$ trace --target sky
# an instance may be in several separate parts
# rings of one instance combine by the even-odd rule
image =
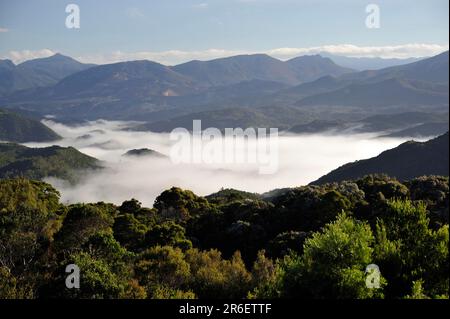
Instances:
[[[402,58],[434,55],[448,49],[449,1],[445,0],[220,0],[132,0],[125,1],[112,0],[0,0],[0,58],[8,58],[17,63],[28,59],[47,56],[57,52],[74,57],[84,62],[105,63],[125,60],[148,59],[167,64],[175,64],[193,59],[207,60],[213,58],[237,54],[256,53],[266,53],[281,59],[323,51],[353,56],[373,56]],[[72,3],[80,7],[80,29],[70,29],[66,27],[66,6]],[[380,28],[370,28],[366,27],[366,6],[372,3],[377,4],[380,10]]]

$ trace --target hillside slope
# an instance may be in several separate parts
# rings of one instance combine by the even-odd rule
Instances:
[[[19,142],[19,143],[32,142],[43,142],[54,141],[60,139],[59,135],[39,121],[27,118],[21,115],[0,109],[0,141]]]
[[[356,179],[369,174],[386,174],[397,178],[400,180],[406,180],[425,175],[441,175],[448,176],[449,172],[449,132],[436,138],[423,143],[412,141],[406,142],[395,148],[382,153],[377,157],[346,164],[327,174],[311,184],[320,184],[339,181]]]
[[[56,54],[49,57],[30,60],[17,65],[15,65],[11,60],[0,60],[0,96],[10,94],[17,91],[53,85],[64,78],[75,73],[89,68],[93,66],[92,64],[83,64],[69,57],[60,54]]]
[[[9,178],[22,177],[40,180],[47,177],[56,177],[74,183],[79,180],[79,170],[84,170],[97,169],[101,168],[100,162],[96,159],[86,155],[71,147],[65,148],[57,146],[53,146],[44,148],[30,148],[20,145],[12,143],[0,143],[0,178]]]

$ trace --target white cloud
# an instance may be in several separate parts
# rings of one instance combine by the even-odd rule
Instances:
[[[169,160],[154,158],[127,158],[120,155],[131,149],[148,148],[169,155],[172,143],[168,134],[161,134],[123,130],[129,123],[119,122],[111,122],[99,120],[79,126],[68,126],[50,121],[44,122],[64,138],[56,143],[62,146],[72,146],[84,153],[95,157],[103,161],[109,169],[95,173],[90,173],[78,186],[71,186],[54,179],[48,179],[62,194],[62,202],[89,202],[106,201],[118,204],[127,199],[136,198],[151,207],[155,198],[163,191],[173,186],[189,189],[200,195],[206,195],[217,191],[221,188],[235,188],[255,192],[263,192],[278,188],[305,185],[343,164],[354,160],[376,156],[383,151],[397,146],[406,139],[376,139],[372,134],[337,135],[279,136],[279,170],[273,175],[258,175],[259,165],[235,163],[204,164],[174,164]],[[26,146],[38,147],[47,146],[55,143],[46,144],[30,143]],[[247,154],[248,147],[229,149]]]
[[[196,51],[189,51],[173,50],[157,52],[152,51],[130,52],[117,51],[109,54],[100,54],[76,57],[79,61],[100,64],[111,63],[134,60],[149,60],[168,65],[172,65],[196,59],[201,60],[207,60],[235,55],[249,53],[244,51],[217,49],[206,49],[208,50]]]
[[[157,51],[145,51],[131,52],[117,51],[110,53],[102,53],[78,56],[73,57],[82,62],[89,63],[103,64],[135,60],[149,60],[168,65],[174,65],[192,60],[208,60],[242,54],[265,53],[282,60],[286,60],[298,56],[326,52],[334,54],[355,57],[409,58],[412,57],[422,57],[433,56],[449,49],[449,45],[412,43],[412,44],[395,45],[387,46],[360,46],[349,44],[329,45],[310,47],[290,47],[278,48],[260,51],[240,50],[218,49],[213,48],[204,50],[188,51],[179,50]],[[25,60],[53,55],[54,51],[47,49],[32,51],[33,50],[11,51],[7,54],[1,57],[10,59],[17,63]]]
[[[193,7],[197,9],[205,9],[209,6],[208,3],[204,3],[206,2],[202,3],[194,4]]]
[[[139,8],[135,7],[129,7],[131,8],[127,8],[126,11],[125,10],[127,16],[132,19],[141,18],[143,18],[145,16],[144,14]]]
[[[322,52],[328,52],[334,54],[357,57],[403,58],[432,56],[449,49],[449,45],[429,44],[410,44],[391,46],[359,46],[348,44],[342,44],[340,45],[330,45],[300,48],[278,48],[260,52],[244,50],[210,49],[199,51],[189,51],[173,50],[156,52],[154,51],[145,51],[129,53],[120,51],[114,52],[110,54],[103,54],[78,57],[81,61],[101,64],[106,63],[134,60],[151,60],[165,64],[172,65],[196,59],[201,60],[207,60],[241,54],[266,53],[274,57],[284,60],[292,58],[300,55],[315,54]]]
[[[0,27],[0,33],[4,33],[9,32],[9,29]]]
[[[430,56],[438,54],[449,49],[449,45],[429,44],[424,44],[415,43],[410,44],[387,46],[358,46],[350,44],[331,45],[303,48],[279,48],[267,51],[267,53],[275,57],[282,59],[293,58],[291,57],[308,54],[314,54],[322,52],[326,52],[334,54],[355,57],[370,57],[393,58],[399,58],[422,57]]]
[[[8,54],[4,55],[0,57],[2,59],[9,59],[13,61],[15,64],[20,63],[25,61],[28,60],[47,57],[54,55],[56,52],[52,50],[48,49],[42,49],[40,50],[29,50],[13,51],[9,51]]]

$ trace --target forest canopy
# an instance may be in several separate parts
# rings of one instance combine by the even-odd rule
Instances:
[[[137,199],[130,199],[119,206],[104,202],[67,205],[61,203],[58,191],[47,183],[24,179],[0,179],[0,298],[130,298],[134,299],[249,298],[449,298],[449,259],[448,252],[449,188],[448,177],[426,176],[402,183],[388,176],[370,175],[355,181],[283,189],[266,196],[226,189],[206,197],[175,187],[165,191],[156,199],[153,208],[145,208]],[[79,289],[67,289],[64,284],[67,274],[64,268],[70,264],[78,265],[81,277]],[[378,266],[381,276],[378,288],[368,289],[366,267],[374,264]]]

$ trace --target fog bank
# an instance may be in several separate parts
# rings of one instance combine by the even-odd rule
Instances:
[[[169,134],[161,134],[142,132],[135,132],[124,130],[131,123],[105,121],[101,120],[74,127],[68,126],[50,121],[44,123],[64,138],[59,142],[47,144],[30,143],[26,146],[41,147],[51,145],[72,146],[84,153],[103,161],[106,169],[94,174],[83,177],[81,183],[73,187],[63,181],[53,178],[46,179],[61,192],[63,203],[106,201],[119,204],[128,199],[135,198],[147,206],[152,206],[155,198],[163,191],[173,186],[189,189],[200,195],[207,195],[223,188],[231,188],[260,193],[277,188],[301,186],[310,183],[334,169],[346,163],[375,156],[385,150],[396,147],[407,139],[377,138],[370,134],[342,135],[314,135],[280,136],[278,140],[278,152],[279,168],[275,174],[261,175],[258,171],[258,164],[191,164],[187,163],[173,164],[169,158],[145,157],[124,157],[123,154],[132,149],[148,148],[169,155],[173,144],[169,138]],[[237,152],[246,152],[246,149],[238,149]]]

